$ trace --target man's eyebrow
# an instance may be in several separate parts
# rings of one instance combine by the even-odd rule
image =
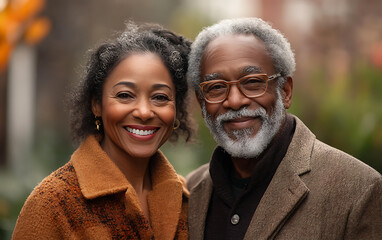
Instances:
[[[246,74],[253,73],[264,73],[264,71],[262,70],[263,69],[257,66],[247,66],[242,69],[242,73]]]
[[[204,81],[208,81],[213,80],[220,79],[222,78],[222,74],[218,73],[213,73],[209,74],[206,74],[204,77]]]
[[[264,72],[261,67],[255,66],[246,66],[240,71],[244,74],[251,74],[262,73]],[[223,78],[223,74],[219,73],[209,73],[211,74],[206,74],[203,79],[205,81],[209,81],[218,79],[222,79]]]

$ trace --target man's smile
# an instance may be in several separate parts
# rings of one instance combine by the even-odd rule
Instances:
[[[248,128],[254,128],[257,124],[261,123],[261,121],[259,117],[242,117],[233,119],[229,120],[223,122],[224,126],[232,130]]]

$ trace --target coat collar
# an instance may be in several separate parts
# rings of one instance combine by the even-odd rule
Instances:
[[[189,239],[192,240],[203,239],[206,218],[213,188],[213,184],[209,172],[209,165],[205,165],[205,169],[203,174],[201,177],[201,181],[192,189],[190,193],[189,206],[190,211],[188,212],[189,226]]]
[[[161,152],[159,150],[152,158],[150,162],[150,166],[152,177],[152,182],[153,190],[148,194],[148,199],[150,214],[150,218],[154,233],[156,239],[174,239],[183,204],[183,198],[188,199],[189,193],[185,185],[185,180],[178,176],[172,166]]]
[[[100,146],[98,141],[95,136],[91,135],[85,139],[85,140],[73,154],[71,158],[72,163],[76,172],[82,194],[86,199],[91,199],[123,191],[125,191],[128,187],[130,185],[123,174],[103,150]]]
[[[298,207],[308,194],[309,190],[300,177],[302,175],[307,173],[311,170],[310,163],[311,155],[316,137],[303,123],[303,122],[296,117],[296,129],[291,143],[285,156],[275,174],[271,182],[263,196],[255,212],[244,239],[269,239],[276,235],[285,223],[289,217]]]
[[[82,194],[86,199],[91,199],[119,192],[125,192],[126,201],[130,204],[126,208],[127,214],[131,214],[139,212],[143,215],[138,198],[133,188],[123,174],[102,149],[99,144],[95,136],[89,136],[73,154],[71,160],[76,172]],[[151,225],[156,239],[173,239],[177,228],[183,204],[183,198],[188,199],[189,193],[185,185],[184,179],[176,174],[175,170],[163,154],[158,150],[150,161],[151,176],[152,184],[152,190],[148,195],[148,200]]]

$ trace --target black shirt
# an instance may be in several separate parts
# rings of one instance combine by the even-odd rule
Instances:
[[[217,147],[212,156],[210,163],[210,172],[214,187],[207,215],[204,235],[206,239],[235,239],[243,239],[255,211],[273,176],[286,153],[293,136],[295,128],[295,119],[288,113],[285,124],[281,132],[261,155],[250,178],[241,179],[235,178],[234,169],[230,156],[222,147]]]

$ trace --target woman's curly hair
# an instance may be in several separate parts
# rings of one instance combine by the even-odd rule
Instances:
[[[100,103],[102,100],[102,87],[107,77],[120,62],[133,53],[153,53],[159,56],[169,71],[175,86],[176,96],[176,118],[180,121],[180,126],[173,133],[169,140],[174,141],[178,139],[179,135],[183,135],[188,142],[191,139],[194,128],[192,120],[190,118],[187,106],[189,101],[189,92],[186,78],[186,74],[188,66],[188,55],[190,51],[191,42],[183,37],[172,32],[156,24],[146,24],[139,26],[133,22],[128,22],[125,30],[116,39],[105,42],[91,52],[86,69],[85,76],[77,88],[73,91],[70,101],[70,123],[73,141],[79,142],[85,139],[88,135],[95,134],[99,134],[104,135],[103,128],[98,131],[95,125],[95,117],[92,111],[92,99]]]

